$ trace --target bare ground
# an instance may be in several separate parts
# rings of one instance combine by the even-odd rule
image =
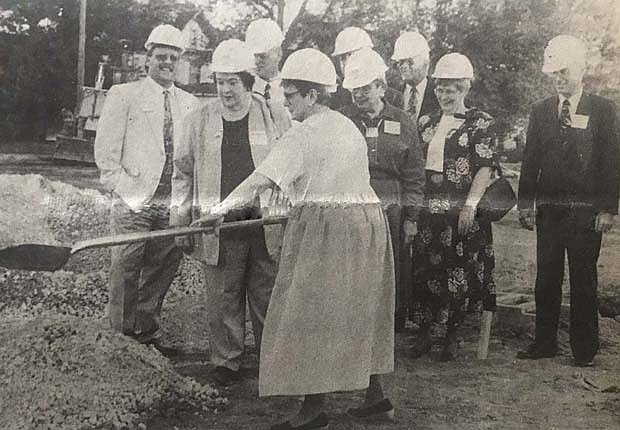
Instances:
[[[601,319],[602,346],[594,368],[573,368],[564,322],[561,332],[561,355],[555,358],[536,361],[515,360],[516,352],[530,342],[531,326],[511,327],[495,324],[488,359],[483,361],[476,359],[478,320],[473,314],[461,331],[462,340],[457,361],[450,363],[439,363],[440,337],[431,353],[421,359],[414,360],[407,357],[407,348],[411,340],[412,332],[396,336],[396,371],[385,378],[386,391],[396,408],[396,423],[374,423],[354,422],[345,416],[346,409],[361,402],[363,392],[331,394],[327,410],[331,430],[360,429],[609,429],[620,428],[620,321],[608,318]],[[299,398],[257,398],[257,358],[250,346],[244,365],[242,382],[223,391],[231,401],[226,409],[207,418],[172,410],[164,410],[148,424],[148,429],[159,430],[222,429],[262,429],[285,419],[298,408]],[[535,274],[534,234],[520,229],[515,216],[511,215],[495,226],[498,289],[507,292],[532,293]],[[599,265],[600,288],[599,295],[615,314],[620,290],[620,231],[617,225],[605,238]],[[45,163],[17,166],[13,163],[0,164],[1,173],[38,173],[55,180],[64,180],[75,185],[94,187],[96,183],[96,172],[92,167],[64,166],[60,169]],[[204,382],[212,382],[212,370],[208,363],[208,352],[199,353],[172,358],[178,372]],[[196,306],[197,312],[184,312],[188,319],[200,318],[200,306]]]

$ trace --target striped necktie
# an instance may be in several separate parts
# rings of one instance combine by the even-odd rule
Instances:
[[[571,127],[570,105],[570,101],[567,99],[565,99],[562,104],[561,110],[559,118],[560,124],[561,129],[565,130]]]
[[[417,88],[414,86],[412,86],[411,89],[410,97],[408,102],[407,111],[413,118],[416,118],[417,108]]]

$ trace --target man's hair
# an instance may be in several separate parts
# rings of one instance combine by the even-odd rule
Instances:
[[[248,91],[252,91],[255,81],[255,76],[248,72],[244,71],[240,72],[235,73],[240,79],[241,80],[245,90]],[[216,74],[218,72],[213,73],[213,78],[215,82],[217,82],[216,78]]]
[[[327,90],[327,86],[318,83],[301,80],[287,79],[282,79],[282,85],[291,85],[295,87],[303,98],[312,90],[315,90],[317,93],[317,103],[327,106],[329,103],[331,96]]]

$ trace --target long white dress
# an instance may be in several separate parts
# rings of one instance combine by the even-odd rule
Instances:
[[[259,396],[311,394],[362,389],[368,387],[370,374],[390,373],[394,367],[394,337],[393,333],[394,309],[394,267],[388,227],[376,195],[370,186],[366,142],[353,123],[341,114],[330,110],[312,116],[286,133],[257,170],[272,180],[286,192],[294,206],[286,228],[279,269],[266,318],[261,347]]]

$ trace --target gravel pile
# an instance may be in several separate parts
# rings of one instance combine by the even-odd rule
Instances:
[[[172,409],[178,411],[184,409],[207,414],[227,405],[227,400],[219,396],[217,391],[176,373],[168,360],[153,348],[141,345],[121,335],[111,332],[104,321],[87,318],[49,316],[27,321],[7,321],[0,323],[0,378],[3,388],[0,392],[0,428],[10,430],[33,429],[108,429],[145,428],[143,423],[157,411]]]
[[[69,246],[80,240],[90,239],[109,234],[109,218],[110,198],[94,190],[80,189],[64,183],[49,181],[39,175],[0,175],[0,193],[3,203],[0,213],[0,248],[23,243],[37,243]],[[104,317],[108,298],[107,286],[110,261],[110,248],[102,248],[82,251],[71,257],[61,272],[34,272],[0,269],[0,319],[18,317],[33,317],[49,312],[80,317]],[[184,258],[164,305],[165,320],[176,326],[166,330],[171,342],[177,346],[187,342],[193,347],[206,347],[204,329],[198,320],[195,328],[192,321],[202,316],[203,275],[198,262]],[[189,316],[188,309],[195,309],[195,313]]]
[[[0,384],[0,429],[45,429],[146,428],[139,425],[156,411],[187,409],[204,413],[225,406],[226,401],[210,388],[178,375],[167,360],[159,352],[110,331],[105,316],[108,297],[107,288],[110,253],[108,248],[80,252],[71,258],[61,272],[35,272],[0,269]],[[109,234],[109,198],[94,190],[83,190],[63,183],[51,182],[37,175],[0,175],[0,248],[23,243],[39,243],[69,246],[79,241]],[[162,326],[164,343],[192,352],[208,350],[204,303],[203,276],[199,263],[185,257],[164,304]]]

